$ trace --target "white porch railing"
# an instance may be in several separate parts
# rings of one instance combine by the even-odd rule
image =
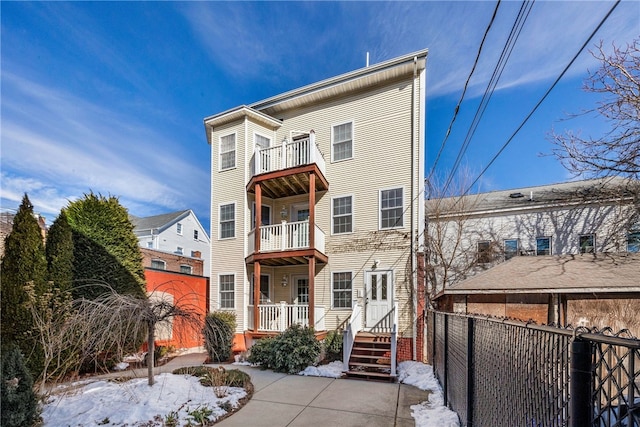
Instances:
[[[361,306],[354,302],[352,313],[346,328],[343,333],[343,371],[349,371],[349,361],[351,353],[357,333],[362,330],[363,319]]]
[[[261,238],[260,245],[260,252],[279,251],[301,249],[305,249],[310,247],[309,230],[309,220],[304,221],[290,222],[284,222],[274,225],[264,225],[260,227],[260,234]],[[315,224],[315,248],[324,253],[325,249],[325,233]],[[255,229],[249,233],[248,240],[248,254],[255,253]]]
[[[259,310],[259,319],[258,330],[266,332],[281,332],[295,324],[299,324],[305,327],[309,326],[309,305],[293,305],[282,302],[275,304],[261,304],[258,306]],[[321,306],[315,306],[314,314],[315,322],[314,328],[317,332],[326,330],[325,325],[325,309]],[[254,325],[254,305],[248,305],[247,310],[248,329],[253,329]]]
[[[323,174],[325,174],[325,160],[315,141],[315,135],[312,130],[309,137],[289,142],[285,140],[278,146],[263,148],[256,147],[254,152],[253,167],[253,172],[254,176],[259,174],[315,163]]]

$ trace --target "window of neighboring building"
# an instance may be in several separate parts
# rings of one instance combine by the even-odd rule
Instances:
[[[235,274],[220,274],[218,277],[219,284],[220,302],[220,308],[225,309],[233,309],[235,306]]]
[[[222,171],[224,170],[231,169],[236,167],[236,134],[231,134],[220,137],[219,159],[220,165],[219,169]]]
[[[189,265],[181,265],[180,268],[180,272],[184,274],[192,274],[192,267]]]
[[[380,229],[386,229],[395,228],[403,226],[403,188],[394,188],[396,189],[380,190]]]
[[[153,248],[153,241],[148,241],[147,244],[147,248]]]
[[[505,260],[508,260],[516,256],[517,256],[519,248],[518,241],[517,239],[508,239],[504,240],[504,252]]]
[[[166,270],[166,265],[165,261],[161,260],[152,260],[151,263],[151,268],[156,269]]]
[[[181,255],[183,255],[184,251],[184,248],[180,246],[177,246],[175,253]]]
[[[232,238],[235,237],[235,203],[229,203],[231,204],[220,205],[219,220],[220,227],[219,234],[219,238],[222,239]]]
[[[477,244],[477,262],[483,264],[492,262],[493,260],[491,248],[491,241],[479,241]]]
[[[595,251],[595,235],[591,234],[587,235],[580,235],[579,238],[579,252],[582,253],[594,253]]]
[[[270,279],[269,275],[260,275],[260,300],[259,304],[263,304],[271,302],[270,295]],[[254,285],[253,287],[254,280],[252,273],[250,281],[250,305],[254,305]]]
[[[552,251],[551,242],[551,237],[538,237],[536,240],[536,255],[540,256],[541,255],[551,255]]]
[[[633,230],[627,234],[627,251],[636,253],[640,252],[640,230],[638,231],[633,231]]]
[[[332,225],[333,234],[350,233],[353,231],[353,215],[352,196],[345,196],[343,197],[337,197],[332,199],[332,209],[333,215],[332,214],[333,227]]]
[[[177,234],[182,235],[182,224],[177,222],[176,227]]]
[[[261,209],[261,224],[262,226],[271,224],[271,206],[262,204]],[[255,230],[255,201],[252,205],[252,217],[251,228]]]
[[[353,123],[351,122],[337,125],[332,127],[332,161],[339,161],[349,159],[353,157]]]
[[[334,272],[332,275],[333,308],[352,308],[352,272]]]
[[[198,230],[194,230],[193,233],[193,239],[196,241],[200,240],[199,239],[199,235]]]

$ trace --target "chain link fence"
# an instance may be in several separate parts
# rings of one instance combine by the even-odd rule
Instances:
[[[462,426],[501,426],[544,427],[549,426],[640,427],[640,340],[627,337],[611,335],[611,331],[590,331],[582,328],[574,330],[480,317],[431,311],[427,313],[428,357],[443,388],[446,404],[459,415]]]

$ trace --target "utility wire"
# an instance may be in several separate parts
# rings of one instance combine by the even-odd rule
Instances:
[[[434,163],[427,179],[430,179],[438,163],[440,157],[448,139],[453,125],[457,117],[462,102],[464,98],[471,78],[477,66],[485,41],[495,19],[502,0],[498,0],[491,19],[486,29],[478,50],[473,66],[467,78],[460,98],[454,110],[454,113],[442,143],[440,147]]]
[[[547,97],[561,79],[566,73],[575,61],[613,12],[619,4],[621,0],[617,0],[606,15],[600,22],[570,61],[566,66],[561,73],[550,87],[520,124],[487,165],[465,191],[461,194],[460,198],[467,194],[510,143]]]

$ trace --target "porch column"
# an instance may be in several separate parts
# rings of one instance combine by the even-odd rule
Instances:
[[[309,185],[310,189],[309,194],[309,247],[315,250],[315,200],[316,194],[315,173],[312,172],[310,175],[310,181]]]
[[[253,294],[253,299],[254,303],[253,305],[254,323],[253,327],[254,332],[257,332],[259,329],[259,314],[260,292],[260,278],[261,270],[259,261],[254,262],[254,272],[253,283],[254,287]]]
[[[259,253],[261,248],[260,249],[261,235],[261,184],[256,182],[255,187],[255,211],[254,213],[255,217],[254,240],[254,253]]]
[[[315,257],[311,256],[309,259],[308,277],[309,287],[309,326],[315,328],[315,266]]]

